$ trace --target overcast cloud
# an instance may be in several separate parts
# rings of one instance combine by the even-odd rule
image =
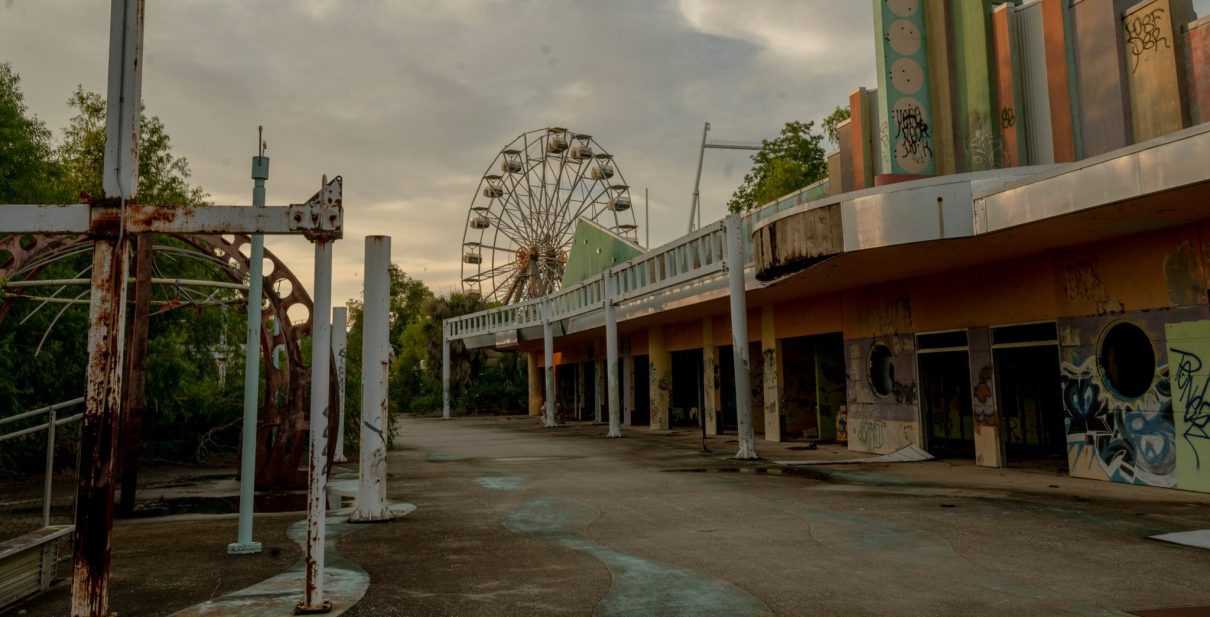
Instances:
[[[641,225],[643,188],[651,191],[651,244],[658,245],[685,233],[702,122],[711,121],[713,138],[752,140],[773,136],[787,120],[820,120],[858,86],[874,86],[875,66],[871,3],[828,0],[574,0],[563,1],[411,0],[406,2],[314,0],[147,0],[143,97],[148,110],[166,122],[176,154],[190,159],[194,180],[220,204],[250,204],[249,167],[258,123],[264,125],[272,164],[268,203],[298,202],[317,191],[322,173],[345,177],[346,236],[336,247],[336,303],[360,295],[364,235],[390,234],[395,263],[440,293],[458,287],[463,226],[479,178],[498,150],[524,131],[555,125],[589,134],[614,155],[631,188]],[[77,84],[105,93],[109,3],[96,0],[5,0],[0,10],[0,61],[12,61],[32,111],[58,132],[70,115],[64,103]],[[708,152],[703,175],[703,221],[721,218],[729,195],[750,165],[744,152]],[[271,238],[268,242],[310,286],[313,254],[304,240]]]

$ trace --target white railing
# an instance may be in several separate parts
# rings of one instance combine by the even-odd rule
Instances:
[[[723,221],[718,221],[672,242],[638,256],[608,270],[600,275],[561,290],[547,297],[452,318],[445,320],[446,335],[452,340],[539,325],[546,319],[553,321],[580,316],[603,308],[607,298],[607,282],[613,286],[615,303],[627,302],[681,284],[715,274],[722,270],[726,251],[726,234]],[[745,217],[744,228],[751,230],[751,216]],[[751,264],[750,240],[746,259]]]

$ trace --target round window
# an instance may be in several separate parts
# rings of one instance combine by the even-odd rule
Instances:
[[[1110,327],[1102,336],[1098,358],[1103,379],[1112,392],[1124,399],[1136,399],[1142,396],[1150,389],[1153,382],[1156,368],[1156,359],[1152,342],[1144,331],[1135,324],[1127,322],[1119,322]]]
[[[894,378],[894,367],[891,350],[888,346],[882,343],[875,343],[871,348],[869,354],[869,372],[868,376],[871,387],[877,396],[884,397],[892,393]]]

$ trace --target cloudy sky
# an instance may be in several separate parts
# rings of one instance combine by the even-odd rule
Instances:
[[[335,303],[360,295],[364,235],[385,234],[393,237],[393,261],[440,293],[458,287],[463,227],[479,178],[500,148],[524,131],[555,125],[590,134],[615,157],[631,188],[642,223],[642,189],[650,189],[651,243],[656,246],[685,233],[702,123],[712,122],[712,138],[750,140],[773,136],[787,120],[820,120],[857,86],[873,86],[875,73],[871,3],[828,0],[400,0],[148,0],[146,12],[144,99],[148,110],[166,123],[176,154],[189,159],[194,179],[219,204],[250,204],[249,159],[255,152],[257,124],[264,125],[272,164],[268,203],[300,202],[317,190],[322,173],[345,178],[346,236],[337,245]],[[0,60],[13,62],[31,110],[57,132],[70,116],[65,101],[77,85],[105,93],[109,2],[97,0],[0,0]],[[704,222],[722,217],[725,201],[749,167],[747,152],[709,151],[703,174]],[[304,240],[270,239],[267,246],[283,256],[308,287],[312,279],[312,253]]]

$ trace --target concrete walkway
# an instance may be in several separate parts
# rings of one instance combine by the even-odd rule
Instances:
[[[1210,527],[1210,498],[1204,495],[1078,480],[1048,473],[987,469],[952,461],[786,468],[767,463],[738,464],[723,451],[705,455],[695,450],[695,436],[631,430],[624,440],[605,440],[603,425],[542,429],[530,418],[402,420],[398,428],[402,449],[391,453],[391,497],[415,501],[421,508],[401,524],[368,529],[340,543],[369,573],[375,584],[348,615],[1022,615],[1121,615],[1123,611],[1210,604],[1210,552],[1146,539],[1157,533]],[[721,451],[727,438],[711,441]]]

